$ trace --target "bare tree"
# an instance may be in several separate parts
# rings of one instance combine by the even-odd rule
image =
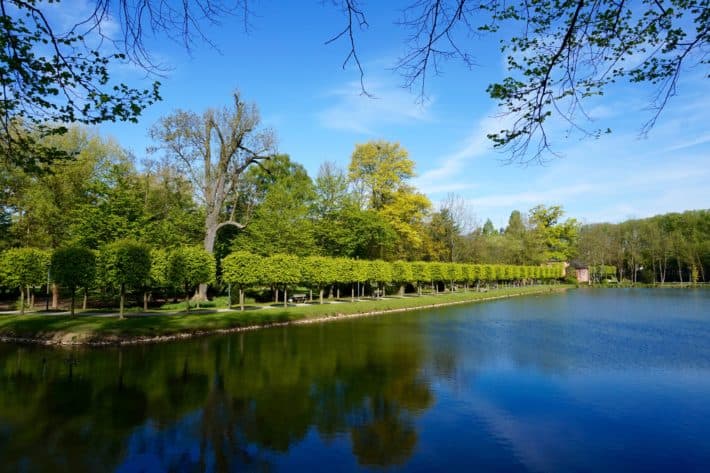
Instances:
[[[160,120],[151,130],[151,136],[158,144],[152,151],[162,150],[167,161],[180,170],[192,184],[199,202],[205,209],[204,248],[212,253],[219,229],[226,226],[245,227],[237,213],[239,193],[239,183],[242,173],[251,165],[270,158],[275,152],[275,138],[271,130],[260,127],[260,117],[256,105],[245,103],[237,91],[232,106],[219,109],[209,109],[202,114],[179,110]],[[201,285],[201,295],[205,294]]]

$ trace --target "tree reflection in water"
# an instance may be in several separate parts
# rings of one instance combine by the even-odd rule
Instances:
[[[321,439],[349,439],[352,453],[360,464],[383,466],[404,464],[414,451],[417,441],[415,418],[432,404],[433,396],[422,375],[424,347],[410,338],[406,345],[398,343],[397,327],[343,322],[326,326],[294,327],[163,345],[109,349],[68,351],[10,346],[0,346],[0,455],[7,470],[73,470],[78,471],[160,469],[232,471],[241,468],[268,468],[274,457],[288,452],[296,443],[307,441],[309,432],[316,432]],[[66,363],[68,355],[78,362]]]

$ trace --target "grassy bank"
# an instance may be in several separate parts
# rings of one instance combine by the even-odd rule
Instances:
[[[72,318],[65,315],[0,315],[0,341],[72,345],[81,344],[114,344],[169,340],[213,333],[219,333],[291,323],[315,322],[326,319],[401,311],[532,294],[548,293],[566,289],[570,286],[558,286],[507,287],[486,292],[462,292],[408,297],[323,304],[301,305],[287,308],[263,308],[256,310],[218,312],[213,310],[196,311],[189,314],[179,313],[165,313],[134,315],[120,321],[117,317],[102,315],[82,315]]]

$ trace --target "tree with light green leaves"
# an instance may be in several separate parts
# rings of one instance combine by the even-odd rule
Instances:
[[[442,263],[434,262],[429,263],[430,273],[432,288],[435,293],[438,293],[438,283],[447,280],[446,276],[444,272],[444,267]]]
[[[316,288],[319,293],[319,303],[323,305],[324,288],[338,280],[337,268],[338,260],[331,258],[320,256],[308,256],[300,260],[300,265],[302,278],[301,281],[307,285]]]
[[[149,249],[144,245],[133,240],[120,240],[104,246],[99,254],[98,267],[101,281],[108,285],[119,289],[120,303],[119,318],[124,319],[125,297],[128,289],[137,289],[143,287],[150,276],[151,261]]]
[[[472,265],[463,263],[459,265],[460,277],[464,285],[464,290],[468,291],[470,284],[472,280]]]
[[[212,253],[201,247],[193,246],[184,246],[177,248],[170,252],[168,259],[168,268],[167,275],[170,282],[176,286],[184,289],[186,307],[186,311],[190,311],[190,292],[201,284],[208,284],[214,282],[215,278],[216,268],[214,257]],[[199,309],[199,297],[196,304]]]
[[[419,261],[411,263],[412,272],[412,276],[417,285],[418,293],[421,297],[422,293],[422,287],[425,283],[429,283],[432,279],[429,263]]]
[[[376,290],[380,297],[385,295],[386,289],[386,285],[392,282],[392,269],[390,263],[380,260],[368,261],[368,280],[372,283],[374,283]]]
[[[264,257],[262,270],[265,283],[270,284],[277,288],[282,286],[284,293],[284,308],[288,308],[288,288],[301,282],[302,276],[300,269],[299,258],[293,255],[281,254],[276,254],[265,258]]]
[[[443,267],[443,274],[446,280],[450,285],[450,291],[453,292],[455,291],[455,283],[461,279],[461,275],[460,266],[455,263],[446,263],[442,265]]]
[[[476,285],[477,291],[480,286],[480,283],[482,279],[482,266],[478,264],[472,264],[471,267],[470,272],[470,276],[472,281],[476,282]]]
[[[392,263],[391,267],[392,269],[392,282],[399,284],[399,295],[404,296],[406,283],[407,284],[416,282],[413,273],[412,264],[408,262],[399,260]]]
[[[262,272],[263,262],[263,257],[244,251],[238,251],[230,254],[222,260],[222,280],[237,287],[239,291],[239,300],[240,310],[244,311],[244,290],[259,283],[263,278]]]
[[[50,260],[50,256],[48,252],[34,248],[14,248],[3,251],[0,263],[0,279],[5,286],[20,289],[20,299],[19,306],[21,315],[25,314],[25,291],[28,295],[28,301],[31,305],[31,288],[47,282],[48,271]]]
[[[85,311],[87,307],[87,297],[88,289],[94,283],[96,275],[96,257],[93,251],[83,247],[75,246],[71,246],[57,249],[53,253],[51,259],[51,272],[52,280],[58,284],[68,288],[71,292],[71,305],[70,311],[72,318],[75,314],[75,299],[76,291],[79,287],[84,289],[84,301],[82,307]]]

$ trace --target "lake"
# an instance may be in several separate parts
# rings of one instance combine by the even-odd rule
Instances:
[[[430,310],[263,330],[165,344],[99,349],[58,349],[0,344],[0,470],[9,471],[349,471],[386,468],[407,471],[707,471],[710,466],[710,291],[669,289],[580,289],[561,294],[524,297]]]

